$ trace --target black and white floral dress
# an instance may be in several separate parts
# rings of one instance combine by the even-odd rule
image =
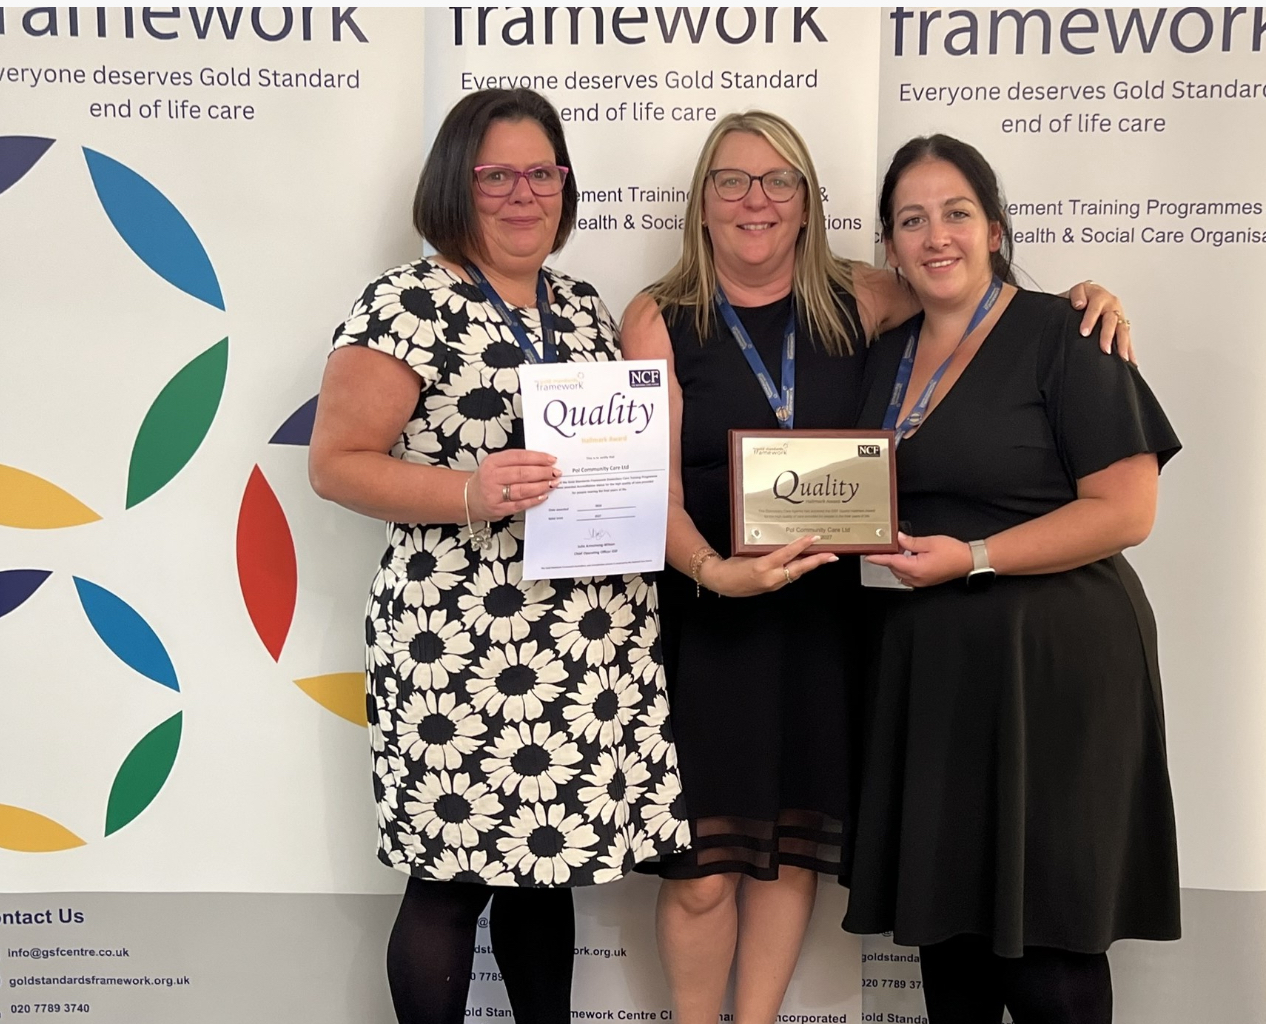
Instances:
[[[522,581],[522,514],[494,523],[491,548],[473,549],[466,525],[389,523],[389,546],[373,582],[367,613],[367,688],[380,838],[380,860],[420,878],[516,886],[579,886],[616,880],[642,860],[681,849],[688,841],[664,685],[654,583],[640,576]],[[410,462],[473,471],[488,453],[524,445],[517,368],[525,359],[513,336],[481,291],[425,258],[390,271],[369,286],[335,334],[334,348],[361,344],[403,360],[422,379],[418,405],[390,454]],[[561,361],[605,361],[618,358],[614,322],[593,287],[547,270],[554,294],[551,311]],[[535,308],[517,310],[530,337],[540,339],[539,315]]]

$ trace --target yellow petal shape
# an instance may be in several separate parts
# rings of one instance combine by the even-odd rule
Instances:
[[[51,852],[71,849],[85,845],[85,841],[55,821],[33,811],[10,805],[0,804],[0,848],[21,852]]]
[[[59,487],[36,475],[8,466],[0,465],[0,525],[26,529],[49,529],[76,526],[99,520],[101,516]]]
[[[365,676],[363,672],[345,672],[322,675],[295,680],[296,685],[319,704],[348,721],[360,726],[366,727]]]

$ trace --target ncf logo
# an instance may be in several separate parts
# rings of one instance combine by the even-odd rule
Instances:
[[[629,383],[631,387],[659,387],[661,383],[661,374],[659,369],[629,369]]]

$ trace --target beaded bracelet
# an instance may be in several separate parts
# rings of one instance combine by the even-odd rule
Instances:
[[[703,564],[711,558],[719,557],[718,553],[708,545],[705,544],[695,551],[691,557],[689,565],[689,574],[695,583],[697,598],[701,596],[701,585],[699,577]]]

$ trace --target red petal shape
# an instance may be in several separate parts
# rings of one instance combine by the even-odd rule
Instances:
[[[239,582],[248,612],[258,635],[275,661],[279,659],[292,622],[297,597],[297,565],[294,545],[284,511],[257,464],[251,473],[240,507],[236,539],[236,551]]]

